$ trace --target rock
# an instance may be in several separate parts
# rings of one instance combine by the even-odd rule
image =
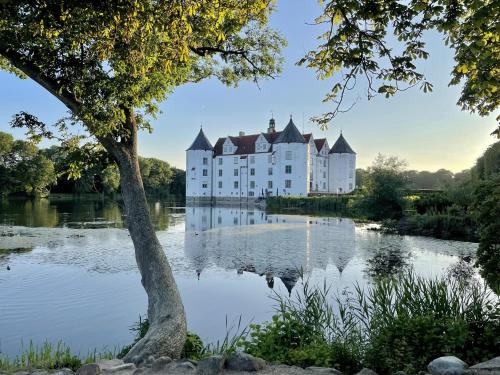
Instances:
[[[172,359],[170,357],[166,356],[161,356],[163,357],[160,357],[153,362],[151,367],[152,371],[158,372],[164,370],[167,365],[172,362]]]
[[[110,360],[99,360],[97,363],[97,364],[101,370],[102,371],[118,366],[123,365],[124,363],[122,360],[118,359],[112,359]]]
[[[53,372],[50,373],[50,375],[73,375],[74,373],[71,369],[67,368],[61,368],[63,369],[58,369]]]
[[[78,370],[76,374],[79,375],[96,375],[101,373],[101,370],[98,364],[94,363],[90,364],[87,364],[83,366],[79,369]]]
[[[333,368],[319,367],[313,366],[311,366],[306,368],[306,370],[313,372],[315,374],[321,375],[325,374],[325,375],[329,374],[338,375],[342,375],[342,372],[339,371]]]
[[[132,375],[139,375],[145,372],[144,368],[137,368],[133,371]]]
[[[215,375],[222,374],[225,362],[225,357],[222,355],[214,355],[198,362],[197,370],[197,374],[202,375]]]
[[[263,359],[254,357],[249,354],[241,352],[237,352],[232,354],[227,358],[226,363],[226,368],[230,370],[241,371],[258,371],[264,369],[266,363]]]
[[[472,375],[495,375],[500,374],[500,356],[499,356],[488,361],[480,363],[470,367],[468,373]]]
[[[113,367],[109,367],[104,370],[103,371],[103,372],[110,373],[114,374],[115,373],[127,371],[129,372],[135,370],[136,368],[134,364],[132,363],[123,363],[121,364]]]
[[[446,356],[435,359],[428,364],[427,368],[431,375],[464,375],[468,365],[458,358],[453,356]]]
[[[196,366],[194,364],[187,360],[183,360],[183,361],[176,362],[173,367],[174,370],[179,371],[188,371],[195,370],[196,368]]]
[[[408,375],[403,371],[395,371],[397,372],[393,373],[393,375]]]
[[[372,370],[367,368],[364,368],[355,375],[377,375],[377,373],[376,372]]]

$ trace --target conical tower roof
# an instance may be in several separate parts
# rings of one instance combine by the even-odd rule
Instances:
[[[352,149],[345,139],[341,133],[339,137],[329,152],[330,154],[335,153],[343,153],[356,154]]]
[[[305,139],[293,122],[292,118],[291,117],[289,122],[285,128],[279,135],[275,141],[274,144],[281,143],[306,143]]]
[[[213,148],[210,142],[205,135],[202,129],[201,128],[197,136],[192,144],[187,150],[202,150],[206,151],[209,150],[213,150]]]

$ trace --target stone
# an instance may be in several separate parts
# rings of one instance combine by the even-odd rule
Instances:
[[[133,371],[132,375],[139,375],[145,372],[144,368],[137,368]]]
[[[104,370],[103,371],[103,372],[110,373],[114,374],[115,373],[127,371],[131,371],[136,369],[135,365],[132,363],[123,363],[121,364],[113,367],[109,367]]]
[[[96,375],[101,373],[101,370],[98,364],[94,363],[90,363],[92,364],[87,364],[83,366],[79,369],[78,370],[76,374],[79,375]]]
[[[465,374],[468,366],[465,362],[454,356],[446,356],[435,359],[428,364],[427,368],[431,375],[461,375]]]
[[[230,370],[241,371],[258,371],[264,369],[266,363],[263,359],[254,357],[249,354],[241,352],[237,352],[232,354],[227,358],[226,363],[226,368]]]
[[[364,368],[355,375],[377,375],[377,373],[376,372],[372,370],[367,368]]]
[[[315,374],[321,375],[325,374],[325,375],[329,374],[338,375],[342,375],[342,372],[333,368],[319,367],[314,366],[311,366],[306,368],[306,370],[313,372]]]
[[[50,373],[50,375],[73,375],[74,373],[71,369],[67,368],[61,368],[63,369],[58,369],[53,372]]]
[[[197,374],[202,375],[215,375],[222,374],[225,362],[225,357],[222,355],[214,355],[198,362],[197,370]]]
[[[124,363],[122,360],[118,359],[112,359],[110,360],[101,360],[97,362],[97,364],[101,370],[102,371],[104,371],[110,368],[111,368],[125,364]]]
[[[172,362],[172,360],[170,357],[166,356],[161,356],[163,357],[160,357],[153,362],[151,367],[152,371],[158,372],[164,370],[166,366]]]
[[[397,371],[392,374],[394,375],[408,375],[403,371]]]
[[[196,366],[194,364],[187,360],[183,360],[183,361],[176,362],[172,369],[177,370],[186,371],[195,370],[196,368]]]
[[[468,373],[472,375],[495,375],[500,374],[500,356],[499,356],[488,361],[480,363],[470,367]]]

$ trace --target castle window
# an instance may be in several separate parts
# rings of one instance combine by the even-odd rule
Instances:
[[[352,190],[353,186],[352,183],[349,183],[349,190]]]
[[[208,165],[208,158],[204,157],[203,160],[203,165]]]
[[[273,181],[268,181],[268,189],[272,189],[273,187]]]
[[[250,181],[250,188],[253,189],[255,188],[255,181]]]
[[[252,168],[250,170],[250,175],[253,176],[255,175],[255,170],[256,169]]]
[[[352,158],[349,163],[350,168],[353,168],[354,166],[354,161]]]
[[[218,224],[222,224],[222,217],[220,216],[218,216]]]
[[[327,163],[326,158],[323,162],[323,166],[326,167],[327,165]]]
[[[286,151],[285,155],[285,159],[288,160],[292,160],[292,151]]]
[[[234,157],[234,164],[238,164],[238,157]]]
[[[238,181],[234,181],[234,189],[238,189]]]
[[[253,191],[249,191],[248,196],[254,196],[254,192]]]
[[[270,166],[268,169],[268,174],[269,176],[273,175],[273,170]]]
[[[353,178],[353,172],[351,169],[349,172],[349,177],[352,178]]]
[[[292,181],[290,180],[285,180],[285,188],[291,188],[292,184]]]
[[[250,163],[253,164],[255,163],[255,156],[250,156]]]
[[[219,181],[218,184],[218,188],[221,189],[222,187],[222,181]]]
[[[202,186],[202,188],[206,189],[207,187],[208,189],[208,184],[207,183],[203,183]]]
[[[326,184],[327,183],[323,182],[323,189],[326,190]]]
[[[268,163],[272,163],[272,155],[268,155]]]
[[[323,171],[323,178],[326,178],[326,171]]]
[[[234,176],[238,176],[238,169],[234,169]]]
[[[292,166],[290,165],[286,165],[285,168],[285,173],[287,174],[291,174],[292,172]]]
[[[203,176],[208,176],[208,170],[207,169],[203,169]]]
[[[218,172],[219,177],[221,177],[223,173],[223,170],[221,169],[219,169]]]
[[[221,158],[219,158],[218,163],[220,165],[224,164],[223,163],[223,159]]]

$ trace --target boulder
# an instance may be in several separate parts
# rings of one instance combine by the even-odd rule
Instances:
[[[225,362],[226,358],[222,355],[214,355],[198,362],[197,371],[197,375],[217,375],[222,374],[224,367]]]
[[[254,357],[249,354],[241,352],[237,352],[232,354],[227,358],[225,367],[230,370],[239,371],[258,371],[264,369],[266,363],[263,359]]]
[[[111,374],[124,373],[129,373],[133,372],[136,368],[134,364],[132,363],[123,363],[121,364],[113,367],[109,367],[105,369],[101,369],[103,373]]]
[[[468,365],[464,362],[458,358],[454,356],[446,356],[435,359],[428,364],[427,368],[431,375],[462,375],[466,372]]]
[[[172,362],[172,360],[170,357],[166,356],[161,356],[163,357],[160,357],[153,362],[151,367],[152,371],[158,372],[163,371],[166,367],[166,366]]]
[[[71,369],[67,368],[61,368],[63,369],[58,369],[50,373],[52,375],[73,375],[74,373]]]
[[[499,356],[488,361],[480,363],[470,367],[468,373],[472,375],[495,375],[500,374],[500,356]]]
[[[101,373],[101,370],[98,364],[94,363],[90,363],[92,364],[87,364],[83,366],[79,369],[78,370],[76,374],[79,375],[97,375]]]
[[[196,367],[191,361],[187,360],[182,360],[174,363],[174,365],[169,367],[169,369],[175,370],[171,373],[173,374],[175,373],[182,372],[180,373],[195,371]],[[166,372],[169,373],[171,372]]]

